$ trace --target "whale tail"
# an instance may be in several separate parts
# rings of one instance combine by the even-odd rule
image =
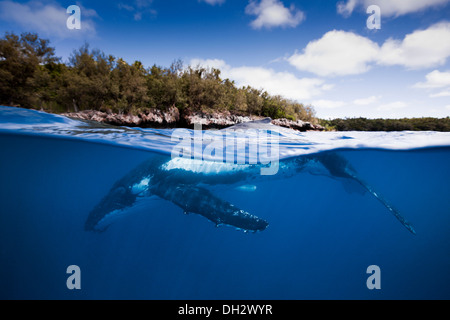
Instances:
[[[371,194],[387,208],[396,218],[403,226],[413,234],[416,234],[414,227],[400,214],[398,210],[393,207],[385,198],[373,189],[373,187],[368,184],[357,176],[354,170],[345,158],[338,154],[333,152],[325,152],[315,156],[332,175],[339,178],[349,179],[357,182],[366,190]]]
[[[396,218],[403,226],[413,234],[415,235],[416,233],[415,229],[412,224],[403,217],[398,210],[391,205],[384,197],[377,192],[369,185],[359,178],[353,175],[352,178],[360,184],[371,194],[385,206]]]

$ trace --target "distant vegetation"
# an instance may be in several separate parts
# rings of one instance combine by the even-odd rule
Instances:
[[[392,131],[417,130],[450,131],[450,118],[439,119],[431,118],[403,119],[398,120],[357,118],[351,119],[317,120],[313,107],[277,96],[270,95],[265,91],[248,86],[239,88],[230,79],[222,79],[220,70],[213,68],[183,66],[182,61],[176,61],[168,68],[155,65],[147,68],[139,61],[130,64],[122,59],[106,54],[99,50],[91,50],[87,44],[74,51],[67,62],[61,62],[61,58],[55,57],[55,49],[51,47],[48,40],[42,39],[36,34],[24,33],[19,36],[13,33],[7,33],[0,40],[0,104],[28,108],[39,109],[54,113],[75,112],[86,110],[94,110],[124,114],[136,114],[140,112],[148,112],[153,109],[166,110],[171,107],[176,107],[182,113],[196,112],[200,111],[205,113],[226,112],[237,115],[255,115],[277,119],[301,120],[320,124],[329,130],[348,131]]]
[[[174,62],[170,67],[166,68],[155,65],[147,68],[139,61],[129,64],[125,61],[97,50],[91,50],[87,44],[74,51],[67,63],[63,63],[60,58],[56,57],[54,48],[50,47],[48,40],[41,39],[37,34],[25,33],[19,36],[8,32],[0,41],[0,104],[38,109],[56,113],[90,110],[108,111],[116,113],[132,114],[148,111],[153,108],[164,110],[176,106],[181,112],[198,111],[209,113],[217,111],[240,115],[255,115],[267,117],[316,122],[314,108],[277,96],[273,96],[262,90],[249,87],[238,88],[232,80],[222,79],[220,70],[200,67],[184,67],[180,61]]]
[[[381,119],[352,118],[348,119],[320,120],[319,124],[323,126],[328,130],[347,131],[406,131],[404,130],[413,131],[437,131],[450,132],[450,117],[446,118],[429,118]]]

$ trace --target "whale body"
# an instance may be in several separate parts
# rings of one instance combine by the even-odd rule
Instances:
[[[233,185],[236,190],[248,192],[257,189],[252,183],[259,179],[269,179],[260,174],[260,165],[238,164],[199,160],[187,158],[171,158],[164,156],[156,156],[138,166],[114,184],[109,192],[90,213],[85,224],[85,229],[91,231],[105,231],[111,223],[129,212],[134,207],[145,204],[147,200],[156,198],[171,202],[180,208],[185,213],[199,214],[212,222],[217,226],[223,225],[232,226],[240,230],[256,232],[265,230],[270,224],[265,220],[220,198],[204,187],[208,185]],[[315,174],[323,174],[359,186],[362,190],[371,194],[389,210],[408,231],[415,234],[415,229],[382,195],[359,177],[355,171],[344,157],[335,152],[324,152],[316,154],[281,160],[279,166],[279,172],[271,178],[281,179],[292,176],[301,171],[305,171]],[[256,123],[252,126],[268,125],[265,123]]]
[[[183,169],[167,169],[168,161],[163,162],[161,158],[157,158],[145,162],[133,170],[114,185],[106,196],[91,212],[85,224],[85,230],[104,231],[107,227],[104,222],[108,220],[112,221],[114,216],[122,216],[124,212],[138,203],[144,198],[155,196],[173,203],[182,209],[186,213],[194,213],[202,215],[217,225],[229,225],[245,231],[262,231],[268,226],[268,222],[251,214],[216,196],[198,184],[218,184],[220,180],[227,183],[238,182],[243,175],[241,171],[231,174],[227,171],[219,176],[195,173],[187,174]]]

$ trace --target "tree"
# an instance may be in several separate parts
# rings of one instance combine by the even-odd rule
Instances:
[[[149,100],[147,93],[146,78],[145,80],[146,72],[141,62],[135,61],[131,66],[122,59],[118,59],[116,67],[112,70],[110,75],[111,83],[113,88],[112,92],[112,99],[110,103],[113,109],[122,113],[136,112],[138,109],[147,107]]]
[[[55,112],[91,110],[111,111],[121,113],[138,113],[150,108],[156,108],[160,110],[176,107],[182,112],[223,112],[233,114],[267,116],[274,118],[286,117],[292,120],[300,119],[308,121],[315,121],[313,108],[278,96],[272,96],[261,89],[256,89],[249,86],[238,88],[234,82],[228,79],[222,79],[221,70],[214,68],[183,66],[182,60],[176,60],[167,68],[154,65],[147,70],[139,60],[129,64],[123,59],[108,55],[97,49],[91,50],[87,43],[72,53],[67,63],[62,63],[54,54],[54,48],[50,47],[48,40],[41,39],[35,34],[25,33],[20,36],[6,33],[4,38],[0,39],[0,104],[15,105],[28,108],[38,108]]]
[[[67,109],[71,109],[75,111],[91,109],[98,110],[107,107],[107,103],[111,98],[111,87],[110,74],[114,66],[114,58],[110,56],[108,57],[102,52],[98,50],[90,50],[88,44],[86,44],[73,52],[69,60],[68,70],[62,76],[61,83],[61,87],[59,91],[60,101]]]
[[[31,102],[34,92],[38,88],[39,81],[30,81],[38,70],[45,71],[39,68],[40,66],[51,63],[56,63],[60,60],[54,54],[54,48],[50,47],[48,40],[40,39],[37,34],[29,33],[23,33],[20,37],[12,33],[6,33],[4,38],[0,39],[0,102],[4,104],[13,105],[18,105],[24,107],[32,107]],[[42,73],[38,76],[43,77]]]

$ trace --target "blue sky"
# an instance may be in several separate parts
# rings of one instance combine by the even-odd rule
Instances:
[[[239,0],[180,0],[86,1],[9,1],[0,1],[0,32],[36,32],[42,37],[50,39],[58,54],[65,62],[72,51],[87,42],[93,47],[131,62],[138,59],[148,66],[154,65],[169,66],[173,60],[180,58],[187,64],[219,67],[225,77],[235,80],[238,85],[250,85],[315,107],[318,117],[326,118],[362,116],[392,118],[429,116],[438,117],[450,116],[450,0],[343,0],[339,1]],[[81,30],[68,30],[66,7],[74,4],[81,8]],[[365,12],[370,5],[377,5],[381,12],[381,29],[371,30],[367,28],[366,22],[370,15]]]

